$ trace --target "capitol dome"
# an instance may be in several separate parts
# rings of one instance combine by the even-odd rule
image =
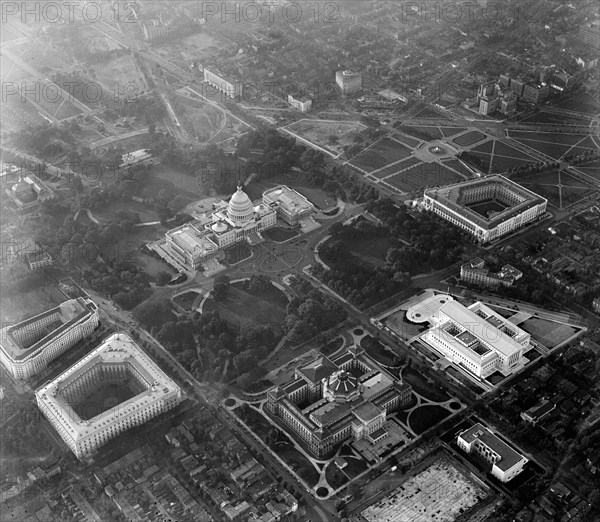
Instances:
[[[247,194],[243,191],[240,185],[237,190],[232,196],[229,202],[227,214],[228,216],[234,223],[247,221],[253,216],[253,205]]]

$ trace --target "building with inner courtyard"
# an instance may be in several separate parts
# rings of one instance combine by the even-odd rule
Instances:
[[[399,377],[394,376],[369,357],[361,347],[354,345],[331,357],[321,355],[308,364],[296,369],[294,379],[269,391],[265,408],[272,415],[282,420],[293,434],[303,441],[315,456],[322,457],[329,455],[344,442],[351,440],[357,441],[365,439],[375,445],[387,437],[386,420],[387,415],[409,404],[411,400],[412,388]]]
[[[451,295],[439,294],[430,297],[409,308],[406,313],[406,318],[409,322],[417,324],[428,323],[431,327],[418,338],[436,352],[462,369],[478,379],[485,379],[497,371],[504,376],[509,376],[524,367],[523,353],[529,350],[531,338],[529,334],[481,302],[477,302],[467,307],[456,301]]]
[[[91,334],[99,323],[98,307],[91,299],[78,298],[66,301],[56,307],[16,324],[12,324],[0,330],[0,361],[5,368],[15,379],[27,379],[43,371],[49,363],[64,353],[80,341]]]
[[[175,407],[181,401],[181,389],[125,334],[113,334],[95,349],[57,377],[46,383],[35,392],[38,406],[63,440],[79,459],[84,459],[93,455],[99,448],[124,431],[144,423],[162,413]],[[117,389],[122,401],[107,401],[105,395],[108,388]]]
[[[547,200],[527,189],[500,175],[495,175],[425,190],[422,204],[424,209],[431,211],[453,224],[465,230],[481,243],[492,241],[512,232],[523,226],[544,216],[546,212]]]

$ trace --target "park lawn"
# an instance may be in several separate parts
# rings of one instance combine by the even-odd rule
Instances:
[[[469,179],[473,177],[473,172],[464,165],[457,159],[451,159],[443,162],[445,166],[446,166],[458,172],[464,176]]]
[[[92,213],[98,220],[112,220],[117,219],[117,212],[122,211],[133,212],[138,214],[140,218],[140,222],[151,222],[160,220],[156,211],[149,205],[132,200],[130,201],[112,201],[106,205],[104,204],[92,209]]]
[[[415,148],[420,144],[420,141],[416,139],[406,136],[402,134],[394,134],[394,139],[401,142],[410,147]]]
[[[435,162],[433,163],[420,163],[408,169],[385,180],[385,182],[405,192],[409,192],[422,189],[426,187],[432,187],[441,186],[461,181],[463,181],[463,178],[442,164]]]
[[[572,146],[575,145],[587,137],[587,134],[565,134],[549,132],[514,131],[509,131],[510,137],[519,141],[523,140],[530,141],[537,141],[547,143],[562,145],[568,145]]]
[[[525,164],[534,162],[534,159],[526,160],[518,158],[508,157],[494,154],[492,158],[492,172],[505,172],[510,169],[514,167],[518,167]]]
[[[559,182],[558,171],[554,170],[554,171],[530,174],[520,174],[513,179],[520,183],[534,184],[551,185],[558,185]]]
[[[405,127],[407,128],[411,128],[424,133],[428,134],[431,138],[431,140],[438,139],[442,139],[445,137],[439,127],[431,127],[415,126]]]
[[[571,145],[562,145],[554,143],[548,142],[530,140],[522,139],[518,139],[518,141],[525,145],[554,159],[557,159],[563,156],[571,147]]]
[[[535,184],[520,182],[520,184],[532,191],[543,197],[547,199],[550,204],[557,208],[560,208],[560,188],[557,186],[552,186]]]
[[[193,291],[189,291],[173,298],[173,301],[187,311],[191,311],[193,305],[196,300],[201,294]]]
[[[262,235],[268,239],[280,243],[284,242],[299,235],[299,231],[280,227],[276,227],[263,231]]]
[[[361,339],[360,346],[365,349],[368,355],[381,364],[392,367],[396,365],[395,356],[391,351],[386,349],[384,345],[378,340],[371,336],[367,335]]]
[[[251,323],[277,325],[276,334],[281,335],[280,325],[285,319],[288,300],[284,293],[272,285],[269,290],[260,295],[252,295],[243,290],[239,284],[232,283],[223,302],[216,302],[210,297],[206,302],[202,312],[218,310],[222,319],[233,325],[242,327],[247,324]]]
[[[427,118],[436,119],[449,119],[447,116],[440,113],[435,110],[428,107],[425,107],[414,116],[416,118],[422,118],[429,119]]]
[[[457,134],[466,130],[466,128],[456,127],[440,127],[440,129],[446,138],[449,137],[453,136]]]
[[[338,468],[334,461],[331,461],[327,467],[325,471],[327,481],[333,490],[337,489],[341,487],[346,484],[349,480],[348,476],[344,472],[347,467],[342,470]]]
[[[389,237],[377,237],[354,240],[356,239],[343,240],[344,246],[350,250],[350,252],[365,263],[379,267],[385,266],[386,262],[386,256],[389,249],[397,245],[396,241]]]
[[[528,161],[537,161],[533,157],[501,141],[497,140],[496,139],[494,149],[494,155],[497,155],[509,157],[516,158]]]
[[[414,391],[425,398],[435,402],[443,402],[448,400],[451,398],[447,392],[435,384],[431,384],[421,373],[414,369],[406,366],[402,371],[402,377],[407,383],[411,385]]]
[[[412,156],[410,156],[402,161],[384,168],[383,169],[371,174],[373,176],[379,179],[382,179],[409,168],[420,163],[420,160]]]
[[[322,346],[319,351],[324,355],[329,356],[336,352],[337,350],[341,348],[344,343],[344,339],[343,336],[339,336],[330,341]]]
[[[390,138],[385,137],[366,150],[353,158],[351,163],[361,169],[367,172],[371,172],[390,164],[410,156],[412,150],[399,142]]]
[[[453,140],[456,144],[462,146],[469,146],[473,144],[483,140],[486,135],[478,131],[471,131],[458,137]]]
[[[189,175],[174,167],[169,165],[160,164],[152,167],[147,175],[147,179],[140,183],[139,193],[143,192],[145,188],[150,194],[158,194],[162,189],[175,196],[179,195],[187,199],[189,203],[208,196],[203,190],[204,173],[197,176]]]
[[[225,261],[230,264],[237,264],[243,260],[247,259],[252,256],[252,251],[249,245],[245,241],[241,241],[237,243],[228,247],[223,250],[225,257]]]
[[[421,406],[409,414],[408,419],[408,423],[410,427],[418,436],[437,424],[451,414],[448,410],[440,406],[431,406]]]
[[[289,442],[277,442],[273,448],[273,451],[285,462],[289,465],[291,469],[311,487],[314,487],[317,483],[319,479],[319,473],[308,459]]]
[[[476,152],[485,153],[491,153],[494,147],[494,140],[489,140],[473,148],[472,151]]]

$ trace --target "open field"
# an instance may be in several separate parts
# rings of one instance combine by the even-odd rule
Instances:
[[[391,165],[371,174],[373,176],[376,178],[381,179],[385,178],[420,163],[420,160],[414,157],[410,156],[402,161],[393,165]]]
[[[95,64],[91,76],[94,79],[98,79],[107,84],[109,88],[114,89],[114,93],[119,93],[121,97],[138,95],[145,91],[145,85],[132,55],[127,54],[125,55]],[[109,98],[112,102],[113,97]]]
[[[218,310],[222,319],[235,326],[241,327],[250,323],[275,325],[282,323],[285,318],[288,299],[279,289],[272,285],[267,291],[258,295],[249,294],[238,284],[234,283],[230,285],[228,292],[224,300],[216,302],[211,298],[206,301],[203,308],[203,312]],[[276,334],[280,334],[282,330],[278,329]]]
[[[83,112],[72,104],[69,100],[70,96],[67,94],[63,94],[53,82],[41,81],[36,80],[31,82],[25,82],[22,87],[24,96],[28,102],[32,104],[34,108],[40,107],[41,110],[58,119],[62,119],[80,114]]]
[[[21,81],[31,76],[31,73],[27,71],[20,66],[8,57],[3,54],[0,57],[0,69],[3,82],[14,82]],[[7,86],[5,87],[3,103],[9,96],[9,94],[13,90]]]
[[[363,171],[370,172],[410,156],[413,151],[395,140],[386,137],[379,141],[369,148],[354,157],[350,162],[355,167]]]
[[[541,343],[548,348],[552,348],[566,340],[577,332],[577,328],[567,325],[535,317],[533,317],[518,325],[524,330],[531,334],[533,338]]]
[[[13,96],[6,94],[6,101],[2,103],[2,132],[16,132],[25,129],[30,126],[34,127],[40,125],[46,121],[34,106],[25,99],[21,99],[20,93]]]
[[[205,32],[198,32],[179,39],[170,40],[163,43],[159,41],[156,45],[156,50],[160,55],[184,62],[189,63],[199,59],[199,55],[213,47],[217,48],[223,43]]]
[[[190,99],[185,97],[177,97],[172,105],[177,115],[179,120],[188,131],[201,142],[205,142],[214,137],[226,139],[226,135],[217,134],[220,130],[225,128],[224,113],[223,113],[207,103]]]
[[[461,181],[463,181],[463,178],[440,163],[435,162],[433,163],[421,163],[408,169],[385,180],[386,183],[398,188],[404,192],[409,192],[429,187],[441,186]]]
[[[483,133],[476,131],[471,131],[456,138],[451,141],[461,146],[465,146],[466,147],[474,144],[484,139],[486,137]]]
[[[353,144],[353,138],[359,133],[363,131],[366,127],[361,123],[352,121],[332,121],[324,120],[302,119],[283,128],[283,130],[293,133],[319,147],[325,149],[335,156],[342,154],[344,150],[343,146],[349,146]]]
[[[406,481],[389,495],[363,511],[362,515],[368,522],[452,522],[460,515],[488,496],[483,488],[468,478],[448,459],[442,458]]]

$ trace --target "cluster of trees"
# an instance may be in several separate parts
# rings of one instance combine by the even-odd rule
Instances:
[[[107,295],[116,303],[125,309],[130,310],[142,302],[150,297],[151,293],[149,282],[149,276],[134,265],[127,263],[118,263],[110,271],[106,265],[102,264],[97,264],[94,271],[89,269],[83,272],[83,277],[85,281],[90,287]]]
[[[326,331],[346,319],[346,314],[343,308],[338,302],[322,293],[308,282],[295,278],[293,284],[299,296],[292,299],[286,310],[287,315],[283,327],[289,341],[296,343],[302,342],[312,338],[321,333]]]
[[[337,224],[331,227],[332,238],[321,247],[320,255],[331,269],[327,270],[320,266],[315,267],[313,274],[357,306],[367,306],[399,292],[410,285],[410,276],[431,269],[439,269],[458,261],[464,253],[467,239],[459,229],[447,227],[435,216],[429,213],[410,214],[404,206],[397,207],[390,198],[370,200],[366,209],[381,220],[381,225],[376,225],[365,220],[359,220],[350,225]],[[388,249],[384,267],[377,267],[361,261],[353,255],[351,249],[352,241],[376,237],[390,237],[393,245]]]
[[[0,273],[0,286],[2,289],[2,293],[5,297],[33,291],[45,285],[50,281],[56,279],[56,270],[48,267],[37,271],[30,271],[25,264],[17,262],[17,263],[5,267]]]
[[[10,135],[15,139],[11,140],[18,145],[19,149],[29,152],[43,159],[50,159],[62,154],[66,154],[75,148],[75,138],[68,128],[62,128],[57,126],[53,126],[48,123],[44,123],[34,128],[28,128]]]
[[[250,324],[241,329],[237,330],[219,316],[218,312],[208,312],[201,315],[195,314],[192,318],[186,317],[177,318],[173,315],[170,301],[165,299],[144,302],[134,309],[134,317],[143,325],[198,379],[216,382],[242,376],[242,386],[261,379],[265,372],[258,367],[258,362],[274,348],[278,340],[273,328],[267,325]]]

